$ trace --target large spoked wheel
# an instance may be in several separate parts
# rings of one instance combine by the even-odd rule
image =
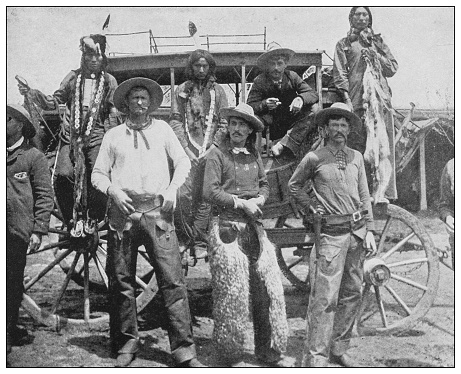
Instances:
[[[439,277],[439,261],[433,242],[423,226],[418,219],[405,210],[397,206],[391,204],[373,209],[379,239],[377,240],[378,252],[374,258],[365,260],[364,269],[365,280],[363,292],[363,301],[357,324],[359,334],[367,334],[382,333],[386,334],[401,333],[413,327],[418,321],[422,319],[432,305],[437,292]]]
[[[269,239],[275,244],[277,261],[282,273],[293,286],[302,291],[309,292],[310,288],[309,269],[309,258],[313,245],[313,241],[303,226],[299,227],[294,227],[286,222],[286,217],[280,217],[277,221],[274,228],[266,229]]]
[[[60,221],[54,221],[49,234],[50,242],[44,245],[39,251],[28,255],[25,276],[25,291],[22,304],[23,308],[39,323],[53,328],[58,331],[63,328],[76,327],[94,329],[107,329],[109,320],[107,296],[109,281],[105,268],[106,264],[107,232],[101,223],[97,242],[71,239],[67,231],[63,229]],[[141,246],[138,257],[136,281],[139,287],[137,291],[137,309],[139,313],[152,300],[158,290],[156,280],[145,250]]]

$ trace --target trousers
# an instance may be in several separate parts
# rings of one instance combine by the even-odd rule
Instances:
[[[73,191],[74,175],[74,168],[70,156],[70,145],[63,143],[59,151],[58,158],[56,163],[55,178],[55,192],[58,205],[67,224],[72,219],[73,213],[74,195]],[[91,142],[85,150],[85,159],[87,179],[87,184],[86,188],[87,194],[87,201],[88,213],[90,217],[99,221],[103,219],[105,214],[107,202],[107,197],[100,191],[94,188],[91,183],[91,174],[99,152],[100,144],[91,144]]]
[[[198,165],[193,165],[186,180],[179,190],[179,198],[178,208],[175,212],[175,222],[178,233],[178,237],[181,243],[186,243],[194,249],[208,250],[208,230],[211,213],[211,205],[205,202],[202,197],[204,173],[206,161],[206,158],[201,158]]]
[[[311,251],[310,262],[310,269],[311,291],[308,304],[305,349],[305,356],[308,366],[314,367],[321,366],[327,366],[330,353],[340,357],[349,348],[352,331],[361,302],[361,292],[363,280],[363,270],[364,252],[361,239],[351,233],[339,235],[321,234],[320,249]]]
[[[28,244],[29,243],[16,236],[7,232],[7,244],[6,269],[7,275],[6,279],[7,299],[6,305],[7,313],[7,332],[10,332],[14,330],[18,322],[19,310],[22,300],[23,291],[24,271],[26,264],[26,259]]]
[[[112,350],[119,353],[136,353],[139,348],[139,341],[137,323],[135,288],[136,284],[135,278],[138,246],[144,245],[154,270],[160,292],[162,293],[169,322],[168,331],[170,346],[173,358],[179,363],[189,360],[196,357],[196,351],[193,339],[191,319],[186,287],[181,265],[181,261],[177,239],[171,217],[167,220],[163,214],[159,208],[147,213],[135,213],[129,216],[133,225],[120,236],[115,230],[109,230],[107,260],[109,279],[109,294],[111,307],[110,316],[110,331]]]

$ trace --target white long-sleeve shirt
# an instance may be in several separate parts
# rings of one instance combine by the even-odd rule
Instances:
[[[110,186],[119,187],[130,195],[156,195],[165,190],[177,190],[184,182],[190,170],[190,161],[179,141],[170,126],[162,120],[152,119],[151,125],[142,130],[147,140],[150,149],[148,149],[140,133],[137,134],[137,149],[134,145],[134,130],[130,129],[124,124],[113,128],[105,134],[91,177],[92,185],[105,194]],[[174,167],[174,174],[170,183],[168,157],[172,160]]]

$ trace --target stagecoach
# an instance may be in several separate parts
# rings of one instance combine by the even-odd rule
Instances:
[[[436,295],[439,276],[439,260],[433,242],[422,224],[410,213],[396,205],[383,203],[375,205],[373,211],[377,229],[376,238],[378,254],[364,262],[365,275],[363,302],[357,325],[359,333],[396,333],[409,329],[425,315],[431,306]],[[25,292],[22,306],[37,322],[58,330],[68,327],[79,327],[93,329],[106,329],[108,325],[108,313],[106,299],[108,280],[105,270],[107,228],[104,221],[99,224],[99,244],[92,246],[81,246],[73,244],[65,225],[56,209],[50,230],[50,240],[38,251],[28,256],[25,281]],[[265,165],[270,187],[270,197],[263,210],[268,236],[276,246],[278,263],[283,274],[293,286],[305,292],[309,293],[309,257],[314,245],[314,236],[288,195],[287,183],[297,165],[296,161],[285,161],[270,157],[270,140],[259,137],[258,143]],[[152,53],[141,55],[120,55],[110,56],[108,70],[120,83],[129,78],[140,76],[155,80],[163,87],[166,97],[174,91],[175,86],[185,81],[184,70],[188,56],[186,52],[172,53]],[[217,64],[217,81],[235,94],[235,103],[246,100],[249,85],[260,72],[255,61],[262,51],[212,52]],[[305,77],[315,88],[321,98],[320,107],[326,107],[339,100],[334,89],[322,86],[322,64],[323,50],[298,51],[290,61],[288,68]],[[158,290],[153,270],[144,249],[140,246],[139,251],[136,280],[138,284],[137,308],[140,312],[154,297]],[[169,109],[168,104],[157,110],[154,116],[168,120]],[[321,139],[310,139],[310,146],[319,146]]]

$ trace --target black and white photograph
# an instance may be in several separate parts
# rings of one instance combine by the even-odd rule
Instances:
[[[342,368],[455,368],[455,183],[455,6],[310,6],[237,2],[231,4],[178,6],[82,6],[6,6],[6,191],[4,291],[6,367],[27,368],[151,368]]]

